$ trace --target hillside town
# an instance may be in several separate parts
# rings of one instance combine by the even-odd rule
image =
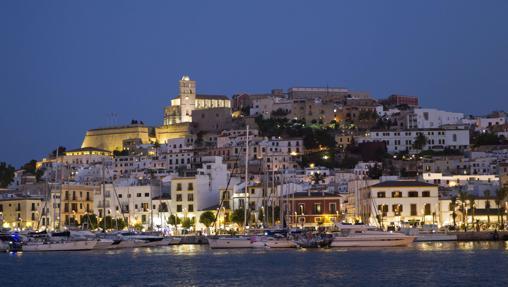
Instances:
[[[278,228],[329,228],[338,223],[365,223],[386,230],[432,227],[437,229],[463,231],[505,230],[508,219],[508,114],[499,110],[487,115],[470,115],[421,106],[417,96],[390,95],[383,99],[374,99],[369,94],[338,87],[293,87],[286,89],[274,89],[265,93],[238,93],[232,96],[201,94],[197,82],[184,75],[178,83],[178,93],[162,111],[160,125],[149,126],[138,118],[119,126],[94,127],[84,132],[83,142],[69,147],[58,146],[45,157],[33,160],[19,168],[1,163],[0,227],[13,230],[48,231],[86,229],[157,231],[168,235],[233,233],[249,229]]]

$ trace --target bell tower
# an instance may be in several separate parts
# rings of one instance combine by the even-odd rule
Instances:
[[[189,76],[183,76],[179,83],[179,94],[180,102],[181,118],[181,122],[192,122],[192,112],[195,108],[196,102],[196,82],[190,79]]]

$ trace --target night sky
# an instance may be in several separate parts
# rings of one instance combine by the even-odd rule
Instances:
[[[508,109],[508,1],[249,1],[168,1],[0,1],[0,94],[1,100],[0,127],[0,160],[19,166],[32,158],[39,159],[59,145],[78,148],[87,129],[109,125],[127,123],[134,118],[152,125],[162,124],[163,108],[177,92],[178,81],[184,73],[197,80],[198,93],[231,94],[241,92],[267,92],[274,88],[287,88],[293,86],[338,86],[371,93],[374,98],[382,98],[394,93],[420,96],[422,106],[475,114],[485,114],[492,110]]]

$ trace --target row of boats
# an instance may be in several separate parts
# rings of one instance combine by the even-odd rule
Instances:
[[[87,231],[64,231],[66,232],[45,233],[29,233],[25,234],[13,233],[5,233],[0,235],[0,250],[15,252],[21,251],[26,252],[65,251],[104,250],[145,247],[153,247],[175,245],[180,243],[182,238],[162,236],[155,234],[129,232],[101,233],[97,234]]]
[[[344,224],[336,224],[337,231],[332,233],[297,230],[287,230],[269,231],[261,235],[257,234],[240,236],[211,236],[207,238],[210,248],[215,249],[250,248],[293,248],[346,247],[389,247],[408,246],[418,238],[422,238],[421,235],[383,231],[376,228],[364,225]],[[107,233],[94,233],[87,231],[66,231],[55,233],[29,233],[25,234],[15,233],[0,233],[0,250],[33,252],[54,251],[105,250],[145,247],[155,247],[181,244],[182,237],[160,236],[162,235],[154,233],[119,232]],[[422,236],[427,240],[455,240],[448,235],[431,234]]]
[[[214,237],[207,239],[211,249],[249,248],[265,247],[274,248],[292,248],[301,247],[305,248],[328,247],[388,247],[407,246],[415,240],[416,236],[407,235],[400,233],[380,231],[376,228],[363,225],[351,225],[339,224],[339,232],[331,233],[316,233],[309,231],[305,232],[289,233],[284,235],[280,234],[277,236],[249,236],[227,237]]]

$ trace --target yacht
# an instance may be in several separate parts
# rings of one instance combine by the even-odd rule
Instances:
[[[64,241],[38,240],[36,241],[29,241],[22,245],[22,250],[25,252],[32,252],[55,251],[76,251],[89,250],[93,250],[98,241],[92,240],[68,240]]]
[[[0,233],[0,252],[8,251],[9,252],[14,252],[21,251],[22,249],[22,245],[20,236],[16,233],[4,232],[6,233]]]
[[[75,251],[90,250],[94,249],[98,241],[87,233],[71,231],[63,231],[65,232],[43,233],[37,233],[29,234],[22,246],[22,251],[29,252],[58,251]]]
[[[252,238],[246,237],[209,237],[208,242],[210,246],[210,248],[214,249],[218,249],[241,248],[251,248],[255,247],[255,242],[262,242],[258,240],[252,240]]]
[[[415,240],[415,236],[410,236],[399,233],[380,231],[374,227],[363,225],[356,225],[338,224],[337,227],[341,230],[339,234],[335,235],[331,243],[330,247],[388,247],[407,246]]]

